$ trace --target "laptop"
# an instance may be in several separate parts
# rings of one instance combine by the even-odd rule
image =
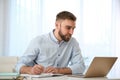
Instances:
[[[94,58],[91,63],[87,70],[86,70],[84,74],[80,75],[71,75],[74,77],[82,77],[86,78],[95,77],[105,77],[109,72],[116,61],[117,59],[117,57],[94,57]]]

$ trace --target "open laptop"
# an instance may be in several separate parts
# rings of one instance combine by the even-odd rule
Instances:
[[[86,78],[93,77],[105,77],[109,72],[117,59],[117,57],[94,57],[94,58],[91,63],[87,70],[85,71],[84,75],[75,75],[77,76],[73,75],[71,76],[78,77],[82,77]]]

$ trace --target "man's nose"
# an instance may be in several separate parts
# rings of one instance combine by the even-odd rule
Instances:
[[[69,32],[72,36],[72,33],[73,35],[74,29],[71,28]]]

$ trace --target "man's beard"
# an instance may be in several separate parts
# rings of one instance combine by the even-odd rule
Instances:
[[[62,39],[63,40],[66,42],[68,42],[70,40],[71,36],[71,34],[66,35],[62,35],[64,34],[61,32],[61,28],[60,31],[58,33],[59,35]]]

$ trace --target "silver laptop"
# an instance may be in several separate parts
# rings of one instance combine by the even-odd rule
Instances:
[[[78,77],[83,77],[87,78],[92,77],[105,77],[109,72],[116,61],[117,59],[117,57],[94,57],[94,58],[91,63],[89,67],[86,71],[84,75],[76,75],[78,76],[73,75],[71,76]]]

